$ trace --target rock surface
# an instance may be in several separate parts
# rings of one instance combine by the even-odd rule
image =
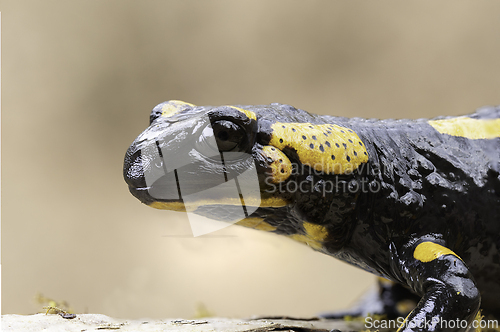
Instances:
[[[362,322],[350,322],[339,320],[305,320],[283,319],[238,319],[214,318],[190,320],[180,319],[170,319],[154,320],[150,319],[138,320],[121,320],[98,314],[77,314],[74,319],[65,319],[56,314],[37,314],[33,315],[2,315],[1,320],[2,331],[66,331],[71,332],[115,330],[120,331],[206,331],[229,332],[256,332],[279,331],[314,332],[324,332],[336,329],[342,331],[355,331],[364,330]]]

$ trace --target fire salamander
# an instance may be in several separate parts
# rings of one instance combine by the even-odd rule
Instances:
[[[389,313],[397,312],[397,299],[416,297],[418,302],[400,327],[399,331],[466,331],[463,323],[454,327],[442,325],[448,321],[472,323],[480,307],[485,313],[500,317],[500,107],[484,107],[467,116],[412,120],[377,120],[314,115],[287,105],[275,103],[263,106],[198,106],[178,101],[168,101],[155,106],[150,117],[150,125],[133,143],[127,151],[124,164],[124,176],[132,194],[142,202],[154,208],[190,212],[222,221],[240,220],[236,224],[283,235],[307,244],[315,250],[342,260],[393,282],[384,284],[384,310]],[[197,194],[231,181],[237,184],[239,195],[231,196],[224,190],[215,190],[209,195]],[[252,169],[257,190],[242,188],[253,181],[237,180]]]

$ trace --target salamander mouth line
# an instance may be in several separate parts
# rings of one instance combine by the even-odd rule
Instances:
[[[148,205],[155,208],[164,209],[172,209],[178,211],[195,211],[198,207],[214,205],[215,206],[240,206],[243,210],[245,218],[249,218],[248,208],[253,208],[252,211],[259,207],[283,207],[289,203],[283,199],[278,197],[254,197],[246,195],[243,197],[241,186],[237,176],[231,179],[235,184],[238,195],[238,197],[226,197],[223,195],[219,197],[206,197],[202,199],[186,201],[183,197],[181,186],[177,169],[173,169],[178,199],[165,199],[153,197],[154,201]],[[156,140],[155,144],[158,154],[162,160],[162,164],[165,174],[169,174],[166,164],[163,160],[164,158],[162,150],[160,146],[160,142]],[[220,156],[225,183],[228,183],[229,174],[222,152]],[[147,192],[154,186],[154,183],[151,187],[131,188],[131,190],[138,192],[142,191]],[[172,187],[175,185],[171,182]]]
[[[205,199],[197,201],[189,202],[187,205],[182,198],[181,188],[178,174],[177,169],[174,169],[174,173],[176,185],[178,196],[180,199],[171,201],[181,203],[187,206],[192,205],[196,207],[207,205],[212,205],[210,200]],[[230,204],[220,204],[221,200],[217,201],[217,205],[223,205],[242,206],[245,217],[246,219],[249,216],[245,202],[242,193],[239,182],[237,176],[234,180],[239,197],[239,201],[233,202],[230,199]],[[228,181],[228,174],[224,159],[222,153],[220,153],[223,170],[225,183]],[[163,159],[163,157],[159,142],[156,140],[156,147],[161,158]],[[169,200],[166,200],[165,203],[169,203]],[[163,165],[165,169],[165,164],[163,161]],[[167,172],[166,168],[164,172]]]
[[[242,204],[240,200],[234,199],[227,199],[223,201],[219,200],[212,200],[208,199],[193,201],[186,202],[182,199],[174,200],[161,200],[159,199],[155,201],[159,204],[181,204],[189,206],[195,208],[203,206],[242,206],[244,210],[245,218],[249,216],[246,208],[267,207],[282,207],[286,205],[285,202],[277,201],[272,205],[273,200],[267,200],[261,201],[261,204]],[[256,200],[252,200],[252,203],[256,203]]]
[[[191,212],[202,206],[242,206],[245,212],[245,217],[249,216],[247,211],[249,208],[266,207],[283,207],[289,204],[289,202],[279,197],[267,197],[263,198],[261,197],[245,196],[244,201],[241,197],[237,198],[229,198],[225,197],[219,198],[207,198],[199,200],[191,200],[187,202],[183,199],[181,194],[180,199],[168,199],[154,198],[154,201],[146,204],[152,207],[160,209],[169,209],[177,211],[186,211]],[[137,194],[133,196],[141,196],[141,193],[147,193],[150,187],[137,188],[129,187],[132,194]]]

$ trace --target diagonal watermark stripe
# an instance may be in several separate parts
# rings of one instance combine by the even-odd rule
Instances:
[[[200,122],[206,124],[202,132],[203,141],[196,135],[179,137],[179,134],[174,133],[143,147],[141,151],[144,175],[149,194],[153,199],[182,201],[186,207],[188,219],[194,236],[200,236],[219,230],[248,217],[260,206],[260,191],[256,168],[252,155],[240,152],[220,152],[217,148],[217,143],[212,130],[208,116],[204,116],[192,120],[199,127]],[[206,218],[195,215],[197,206],[228,205],[228,214],[216,217],[225,221]],[[218,171],[203,172],[204,168],[203,161],[209,159],[209,165]],[[248,166],[244,171],[238,168],[232,167],[234,161]],[[174,153],[168,148],[179,143],[183,146]],[[248,206],[244,203],[247,199],[252,202],[252,206]],[[192,147],[198,145],[200,152]]]

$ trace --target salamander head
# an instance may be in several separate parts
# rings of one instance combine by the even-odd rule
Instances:
[[[241,219],[249,216],[260,208],[290,208],[305,195],[292,186],[283,186],[288,183],[303,181],[308,177],[303,172],[304,168],[325,176],[348,173],[368,160],[365,147],[357,135],[350,129],[334,124],[327,124],[321,118],[287,105],[275,104],[264,106],[198,106],[178,101],[168,101],[155,106],[150,117],[150,125],[132,144],[125,155],[124,176],[132,194],[142,202],[154,208],[192,212],[220,220]]]
[[[232,106],[212,107],[199,107],[179,101],[168,101],[157,106],[153,109],[150,119],[150,125],[133,143],[125,156],[124,176],[132,193],[145,204],[161,209],[194,211],[201,206],[241,205],[240,193],[226,183],[230,182],[240,187],[246,205],[256,207],[261,205],[272,206],[284,206],[288,202],[275,195],[265,195],[261,197],[258,174],[254,160],[254,154],[263,154],[262,148],[256,147],[257,123],[257,115],[253,112]]]

